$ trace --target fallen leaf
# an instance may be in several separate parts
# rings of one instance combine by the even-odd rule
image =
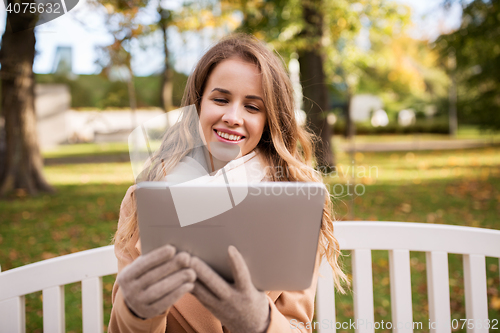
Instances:
[[[43,260],[45,260],[56,257],[57,255],[53,253],[49,252],[43,252],[41,256]]]
[[[405,158],[407,162],[411,162],[415,160],[415,154],[411,152],[408,152],[405,156]]]
[[[11,249],[9,253],[9,258],[12,260],[16,260],[18,257],[18,253],[15,249]]]
[[[405,213],[410,213],[412,209],[412,206],[410,204],[406,203],[402,203],[400,209]]]
[[[494,296],[491,297],[490,306],[491,308],[496,310],[500,310],[500,297]]]

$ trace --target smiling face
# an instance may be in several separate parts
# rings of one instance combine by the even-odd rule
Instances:
[[[202,95],[200,115],[200,124],[209,150],[216,158],[227,161],[248,154],[256,147],[260,140],[266,123],[266,110],[263,100],[263,92],[260,72],[257,66],[239,58],[230,58],[221,62],[214,68],[207,81]]]

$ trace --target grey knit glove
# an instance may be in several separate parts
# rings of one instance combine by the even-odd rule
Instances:
[[[192,290],[196,279],[196,275],[193,269],[189,268],[191,258],[189,254],[185,252],[176,253],[176,249],[172,246],[166,245],[138,258],[124,269],[117,277],[117,281],[122,291],[125,302],[131,311],[138,317],[146,319],[162,314],[186,293]]]
[[[267,297],[264,292],[258,291],[252,283],[250,273],[246,264],[243,258],[239,252],[233,245],[228,248],[232,272],[235,281],[234,284],[229,284],[204,262],[200,259],[196,257],[192,257],[191,262],[191,267],[195,270],[197,277],[193,291],[191,293],[209,310],[233,333],[261,333],[266,331],[270,321],[270,308]]]

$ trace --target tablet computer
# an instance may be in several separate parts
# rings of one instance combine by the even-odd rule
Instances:
[[[251,184],[184,184],[169,185],[168,182],[140,182],[135,192],[136,196],[142,253],[147,253],[166,244],[170,244],[176,247],[178,251],[185,251],[203,260],[228,281],[233,281],[229,263],[228,246],[233,245],[240,251],[250,271],[255,287],[260,290],[303,290],[311,285],[317,250],[325,197],[325,189],[321,183],[289,182],[266,182]]]

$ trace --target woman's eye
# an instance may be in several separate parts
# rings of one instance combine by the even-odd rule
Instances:
[[[247,105],[246,107],[253,111],[259,111],[259,108],[256,107],[252,105]]]
[[[214,102],[219,103],[227,103],[227,100],[223,99],[219,99],[218,98],[214,99]]]

